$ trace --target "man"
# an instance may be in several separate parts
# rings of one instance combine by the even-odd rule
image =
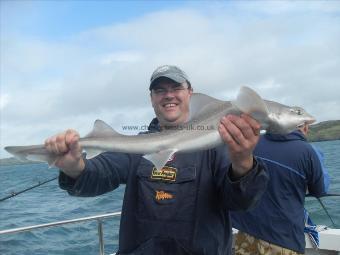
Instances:
[[[325,166],[324,163],[324,156],[322,152],[319,148],[312,144],[311,145],[317,156],[321,165],[322,170],[324,179],[324,189],[326,194],[329,190],[330,182],[330,177],[328,171]],[[309,125],[306,123],[299,128],[299,129],[303,134],[305,137],[306,138],[308,134],[309,130]]]
[[[155,175],[152,163],[139,155],[120,153],[103,153],[90,160],[83,159],[78,141],[79,137],[77,132],[70,130],[47,139],[45,145],[48,150],[61,156],[55,165],[61,169],[59,181],[61,188],[66,189],[71,195],[82,196],[94,196],[116,189],[121,183],[126,185],[121,219],[118,254],[151,255],[173,254],[217,255],[231,254],[231,227],[229,210],[249,208],[255,204],[265,189],[268,177],[261,162],[254,159],[252,152],[259,138],[259,124],[253,119],[246,115],[240,117],[231,115],[223,117],[218,130],[226,145],[209,150],[190,153],[179,153],[169,160],[163,170],[170,175]],[[157,68],[152,75],[149,89],[152,105],[156,115],[149,127],[149,132],[159,132],[186,123],[189,117],[189,103],[193,90],[186,74],[177,67],[168,65]]]
[[[262,159],[268,166],[270,178],[267,189],[257,207],[247,212],[238,212],[232,213],[233,227],[240,230],[236,236],[235,245],[235,255],[247,254],[258,255],[285,254],[293,255],[304,254],[305,246],[305,239],[304,230],[305,224],[304,201],[307,189],[311,195],[318,197],[326,193],[329,185],[329,178],[327,173],[319,159],[317,154],[313,148],[306,140],[305,136],[308,131],[308,126],[306,123],[298,130],[286,135],[265,134],[260,140],[254,151],[256,157]]]

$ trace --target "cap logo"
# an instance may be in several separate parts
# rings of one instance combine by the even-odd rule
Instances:
[[[159,73],[165,72],[171,68],[168,66],[161,66],[163,67],[158,67],[160,68],[156,71]]]

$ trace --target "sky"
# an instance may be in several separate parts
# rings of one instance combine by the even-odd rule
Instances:
[[[222,100],[231,100],[235,98],[240,87],[246,85],[258,92],[263,98],[289,105],[302,107],[319,121],[340,120],[340,1],[142,1],[98,1],[66,0],[62,1],[44,0],[0,0],[0,158],[9,156],[3,147],[13,145],[42,144],[47,137],[70,128],[77,129],[82,137],[91,131],[95,119],[102,119],[121,133],[134,134],[141,130],[130,131],[124,130],[125,126],[145,127],[154,116],[148,89],[150,76],[158,66],[166,64],[177,65],[187,73],[195,92],[201,92]]]

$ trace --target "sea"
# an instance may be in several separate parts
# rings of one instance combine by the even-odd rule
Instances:
[[[6,200],[0,202],[0,231],[9,229],[78,218],[121,211],[121,209],[125,186],[123,185],[111,192],[97,197],[72,197],[58,187],[57,179]],[[98,230],[97,221],[93,221],[48,228],[43,228],[25,232],[0,235],[0,255],[36,255],[49,254],[54,255],[63,254],[67,255],[98,254],[99,250]],[[340,193],[340,140],[313,143],[324,153],[325,164],[330,176],[331,182],[329,193],[335,195],[321,198],[321,203],[313,197],[306,197],[305,206],[310,213],[312,220],[317,224],[340,228],[340,196],[334,196]],[[54,177],[58,176],[58,170],[54,168],[48,168],[46,164],[32,164],[26,165],[0,166],[0,199],[43,182]],[[103,220],[105,254],[111,254],[117,251],[118,247],[119,223],[119,216]]]

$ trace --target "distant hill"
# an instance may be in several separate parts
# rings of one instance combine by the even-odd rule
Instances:
[[[13,157],[8,158],[0,159],[0,166],[17,165],[34,164],[38,164],[43,162],[38,162],[26,160],[24,161],[19,160]]]
[[[330,121],[326,121],[315,124],[310,126],[310,129],[307,137],[308,141],[314,142],[317,141],[339,140],[340,140],[340,120],[332,120]]]

